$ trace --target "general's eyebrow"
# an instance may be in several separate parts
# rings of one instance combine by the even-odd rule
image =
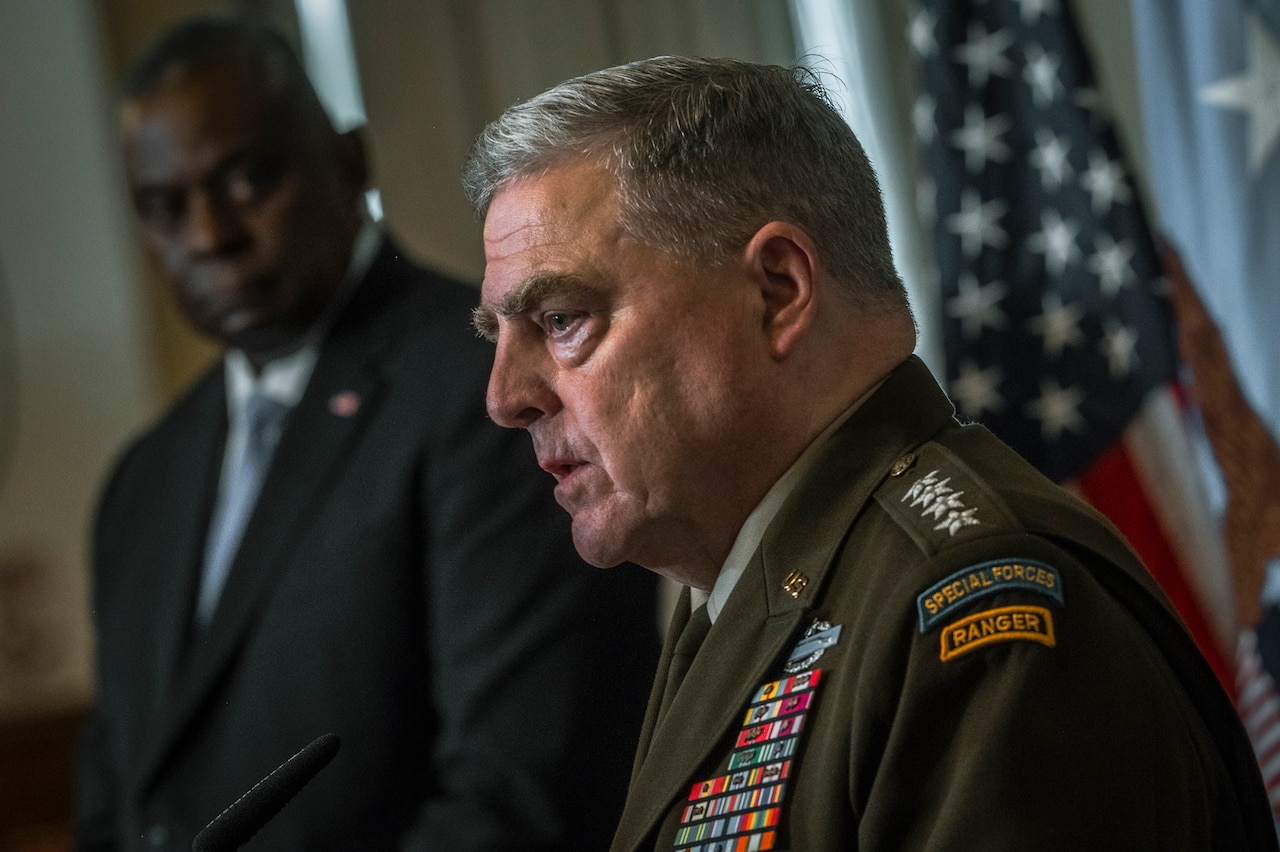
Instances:
[[[472,311],[472,325],[478,335],[490,342],[497,342],[498,317],[510,318],[528,313],[548,298],[591,293],[592,289],[579,276],[553,273],[543,273],[532,276],[519,286],[509,291],[494,303],[481,303]]]
[[[497,343],[497,318],[492,309],[482,304],[473,308],[471,316],[472,327],[478,336],[491,343]]]

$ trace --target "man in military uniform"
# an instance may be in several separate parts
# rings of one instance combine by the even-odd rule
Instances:
[[[1276,849],[1274,830],[1257,768],[1233,708],[1144,568],[1107,521],[1047,481],[979,425],[964,425],[913,350],[916,329],[890,252],[877,183],[857,140],[804,72],[733,61],[667,57],[578,77],[511,109],[484,132],[467,162],[465,185],[485,219],[486,273],[475,326],[497,345],[487,404],[496,422],[528,430],[585,559],[604,568],[630,560],[686,584],[668,636],[613,850],[632,850]]]

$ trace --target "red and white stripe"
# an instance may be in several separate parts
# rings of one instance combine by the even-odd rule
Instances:
[[[1172,603],[1226,690],[1234,693],[1235,681],[1230,660],[1237,628],[1228,558],[1195,458],[1196,454],[1174,388],[1164,387],[1153,390],[1119,442],[1097,459],[1073,484],[1076,491],[1120,528]]]
[[[1255,633],[1250,629],[1240,633],[1237,648],[1237,668],[1236,673],[1237,707],[1253,746],[1273,810],[1280,819],[1280,694],[1272,677],[1263,665],[1257,646]]]

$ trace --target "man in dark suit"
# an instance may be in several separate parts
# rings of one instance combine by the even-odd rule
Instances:
[[[228,345],[227,356],[125,453],[103,495],[94,538],[94,610],[99,641],[97,702],[83,738],[78,775],[78,837],[80,849],[190,849],[194,834],[260,778],[318,735],[335,732],[342,742],[336,759],[245,847],[264,850],[601,849],[618,814],[655,648],[653,586],[594,572],[578,561],[525,443],[487,420],[482,395],[492,354],[468,327],[474,290],[417,267],[361,213],[366,166],[358,135],[334,132],[294,55],[278,34],[243,21],[205,18],[167,32],[138,63],[127,81],[122,115],[128,179],[144,233],[193,326]]]
[[[485,221],[486,270],[476,327],[497,344],[487,403],[495,421],[529,431],[541,465],[553,473],[581,555],[601,567],[632,561],[685,583],[654,686],[614,851],[863,850],[1276,850],[1276,837],[1258,768],[1233,706],[1145,569],[1106,520],[1045,479],[980,425],[964,425],[913,349],[916,333],[903,285],[894,269],[876,179],[856,138],[809,74],[743,62],[665,57],[585,75],[511,108],[479,137],[467,164],[464,184]]]

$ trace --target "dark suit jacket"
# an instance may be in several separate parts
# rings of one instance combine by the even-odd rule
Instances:
[[[614,851],[686,849],[889,850],[1275,850],[1276,838],[1257,766],[1232,705],[1136,557],[1106,520],[1043,478],[981,426],[956,424],[952,407],[919,361],[912,359],[897,370],[821,449],[819,458],[784,504],[694,660],[665,718],[655,719],[673,641],[664,650]],[[828,644],[796,649],[814,622]],[[688,615],[687,597],[672,626],[673,638]]]
[[[188,849],[196,832],[265,774],[322,732],[340,735],[338,756],[245,849],[275,850],[484,849],[599,849],[616,821],[656,648],[653,582],[637,569],[606,573],[583,564],[572,551],[567,515],[552,502],[550,478],[538,470],[526,435],[491,424],[483,407],[492,350],[469,330],[476,291],[412,266],[387,243],[327,336],[305,394],[291,414],[212,623],[204,635],[190,635],[195,589],[227,431],[223,369],[219,364],[125,454],[103,495],[94,539],[94,612],[99,642],[97,704],[84,736],[78,776],[78,834],[85,849]],[[348,413],[332,403],[337,394],[355,394],[357,410]]]

